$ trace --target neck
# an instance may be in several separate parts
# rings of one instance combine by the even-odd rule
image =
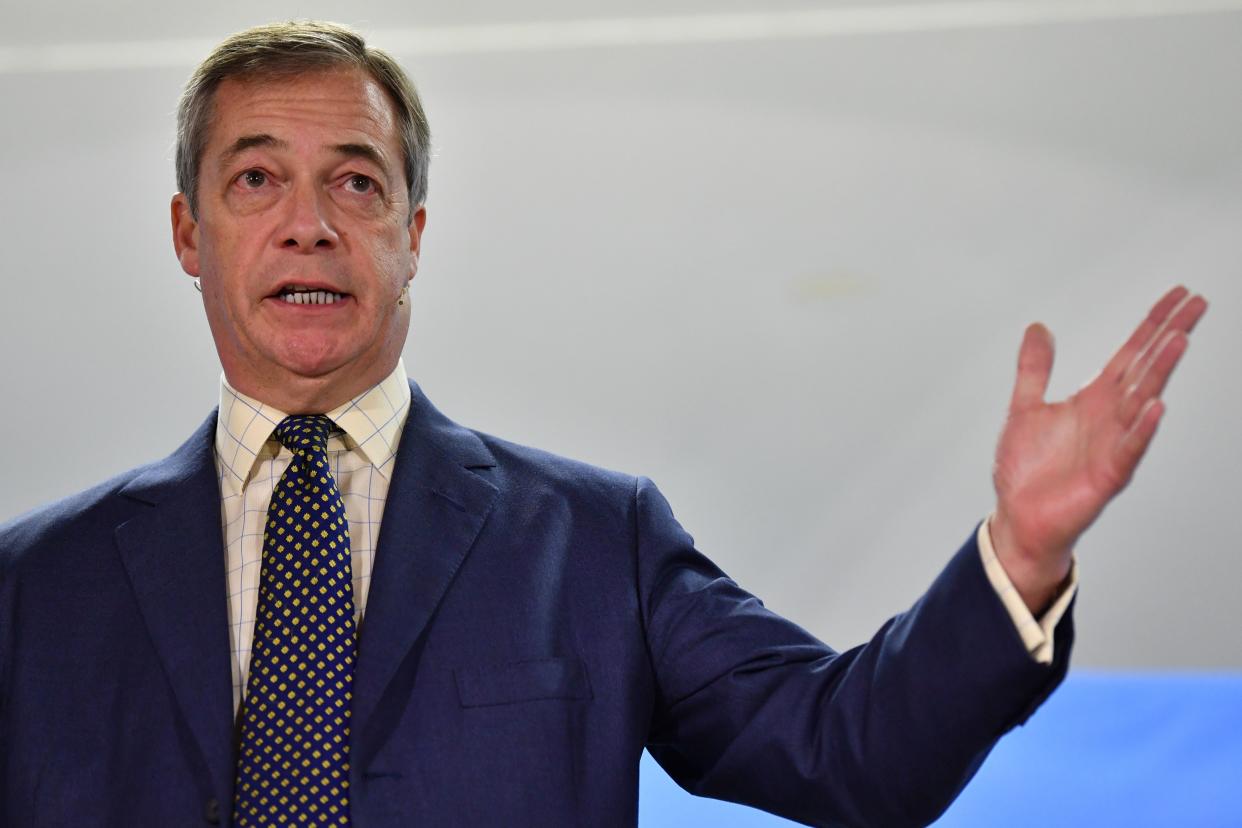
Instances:
[[[325,375],[309,377],[286,372],[282,375],[259,379],[247,374],[236,375],[225,367],[225,376],[230,386],[242,394],[288,414],[323,414],[334,410],[379,384],[396,368],[397,360],[390,364],[378,366],[364,372],[338,370]]]

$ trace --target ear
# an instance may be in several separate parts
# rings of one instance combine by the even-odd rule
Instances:
[[[177,257],[183,270],[192,277],[198,277],[200,273],[198,246],[199,236],[199,226],[190,208],[188,198],[180,192],[173,196],[171,204],[171,217],[173,242]]]
[[[421,237],[426,221],[426,208],[420,205],[414,214],[409,225],[409,239],[412,264],[409,275],[409,279],[413,279],[417,272],[421,247]]]

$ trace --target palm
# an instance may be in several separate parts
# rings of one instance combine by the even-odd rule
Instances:
[[[1116,492],[1123,488],[1128,478],[1123,459],[1111,448],[1119,443],[1124,434],[1120,422],[1099,409],[1108,403],[1098,379],[1064,402],[1050,403],[1011,413],[997,449],[994,483],[1000,501],[1027,504],[1024,536],[1042,538],[1041,546],[1064,548],[1071,545],[1074,537],[1090,524]]]
[[[1166,294],[1096,378],[1065,401],[1048,403],[1043,399],[1052,367],[1053,349],[1050,333],[1040,324],[1027,329],[1020,354],[1018,375],[1007,421],[999,442],[994,470],[994,483],[998,498],[997,516],[1003,520],[1004,541],[1016,547],[1008,551],[1036,561],[1044,559],[1067,566],[1069,549],[1113,497],[1126,486],[1149,444],[1164,409],[1159,395],[1187,345],[1187,336],[1207,308],[1204,300],[1179,287]]]

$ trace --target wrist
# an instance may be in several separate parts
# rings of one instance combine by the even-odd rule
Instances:
[[[1024,541],[1024,537],[1006,513],[999,507],[988,520],[988,531],[996,557],[1028,609],[1037,617],[1052,603],[1060,592],[1072,569],[1072,545],[1054,549],[1041,548]]]

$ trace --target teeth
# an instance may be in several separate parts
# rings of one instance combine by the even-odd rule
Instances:
[[[345,298],[343,294],[326,291],[313,291],[294,286],[289,292],[284,293],[280,296],[286,303],[295,304],[332,304]]]

